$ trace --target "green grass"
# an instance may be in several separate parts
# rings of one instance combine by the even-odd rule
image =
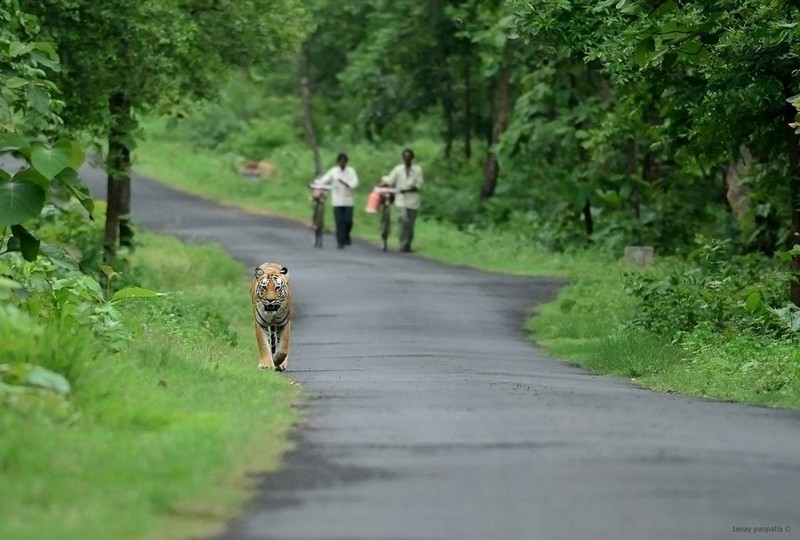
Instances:
[[[134,339],[116,352],[101,348],[85,331],[52,330],[50,337],[31,344],[31,358],[67,356],[79,368],[69,375],[74,390],[66,412],[54,415],[52,410],[0,408],[0,537],[18,540],[73,540],[152,538],[180,538],[211,531],[233,515],[248,494],[246,470],[275,470],[288,447],[287,434],[296,416],[290,406],[298,391],[285,377],[256,370],[257,358],[250,328],[249,295],[244,269],[217,247],[185,245],[174,239],[141,233],[144,245],[137,250],[133,271],[145,286],[171,292],[167,298],[149,301],[129,301],[124,308],[126,322],[134,329]]]
[[[484,270],[516,274],[563,276],[572,279],[556,299],[524,323],[534,339],[556,357],[573,361],[593,371],[634,380],[638,384],[665,391],[775,406],[800,407],[800,366],[790,344],[752,341],[735,335],[726,340],[707,337],[708,347],[679,346],[628,325],[636,304],[623,288],[623,275],[632,269],[598,251],[586,250],[557,255],[536,248],[529,239],[512,231],[461,231],[451,225],[423,219],[418,222],[414,247],[419,255],[447,263],[477,267]],[[225,158],[194,150],[157,123],[150,123],[150,138],[141,145],[137,154],[137,169],[173,187],[256,212],[275,214],[307,222],[312,214],[305,187],[310,178],[301,171],[307,170],[310,156],[301,146],[286,146],[269,155],[278,166],[278,175],[261,183],[245,183]],[[349,154],[361,177],[362,187],[356,194],[354,235],[378,243],[378,218],[362,210],[373,179],[395,162],[394,153],[358,146]],[[752,365],[756,354],[760,361],[757,368]]]
[[[525,325],[535,339],[553,355],[574,361],[594,372],[628,378],[638,384],[665,392],[702,396],[717,399],[781,407],[800,408],[800,353],[795,344],[762,336],[730,335],[725,336],[697,330],[688,334],[678,344],[672,344],[650,333],[632,327],[628,324],[635,309],[634,299],[623,290],[623,273],[633,271],[620,262],[599,268],[593,273],[587,273],[585,268],[578,272],[575,283],[565,288],[556,300],[542,308],[537,316],[526,321]]]

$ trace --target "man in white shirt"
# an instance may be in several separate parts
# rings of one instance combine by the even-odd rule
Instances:
[[[400,221],[400,252],[412,252],[411,245],[413,239],[415,223],[420,205],[420,198],[419,191],[423,183],[423,176],[421,167],[412,163],[415,156],[411,149],[405,149],[402,153],[403,162],[393,169],[383,184],[392,186],[396,189],[395,200],[395,206],[397,207]]]
[[[316,183],[330,186],[336,230],[337,248],[342,249],[351,244],[351,232],[353,224],[353,191],[358,185],[358,177],[353,167],[347,165],[349,156],[341,152],[337,157],[337,165],[324,174]]]

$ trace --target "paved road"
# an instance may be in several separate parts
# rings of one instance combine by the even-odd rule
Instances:
[[[296,434],[298,448],[288,456],[285,470],[258,478],[262,490],[242,518],[217,540],[562,539],[721,539],[749,537],[800,538],[800,414],[658,394],[634,387],[625,381],[599,377],[547,358],[525,338],[519,323],[528,309],[551,298],[557,285],[553,280],[506,277],[443,265],[358,244],[341,253],[328,238],[325,250],[314,250],[309,230],[280,220],[249,215],[183,195],[142,179],[135,179],[133,213],[147,226],[195,240],[218,242],[250,266],[274,260],[290,267],[297,309],[289,375],[307,389],[302,406],[307,422]],[[734,527],[783,527],[783,532],[740,534]]]

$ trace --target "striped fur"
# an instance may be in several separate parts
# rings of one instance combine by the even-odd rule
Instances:
[[[285,370],[288,364],[289,347],[291,335],[291,322],[292,296],[286,267],[273,263],[265,263],[255,269],[254,277],[251,287],[251,297],[253,305],[254,319],[254,326],[260,359],[258,366],[263,369],[275,369],[279,371]]]

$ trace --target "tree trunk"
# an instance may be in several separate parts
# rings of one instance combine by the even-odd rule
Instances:
[[[739,159],[730,161],[725,167],[723,172],[725,187],[725,199],[733,217],[736,222],[741,225],[750,207],[750,190],[745,178],[748,174],[754,162],[753,156],[745,145],[740,146],[740,155]]]
[[[124,233],[128,242],[132,241],[129,218],[130,214],[130,184],[131,154],[126,142],[132,135],[135,127],[131,114],[131,107],[125,95],[118,92],[109,98],[109,109],[111,120],[108,137],[107,178],[107,208],[104,241],[104,253],[106,260],[112,260],[117,255],[117,249],[124,227]]]
[[[471,63],[468,58],[464,63],[464,149],[465,159],[470,160],[472,156],[472,125],[473,121],[472,114],[472,105],[471,70]]]
[[[119,196],[120,203],[119,206],[119,245],[130,250],[134,248],[134,232],[131,221],[131,179],[129,173],[118,180]],[[130,171],[130,160],[129,158],[128,166]]]
[[[784,129],[786,130],[788,147],[790,212],[791,212],[789,244],[790,249],[800,246],[800,202],[798,198],[800,194],[800,146],[800,139],[793,128],[787,125]],[[790,285],[790,299],[796,306],[800,306],[800,259],[800,255],[792,255],[790,266],[790,270],[792,278]],[[793,105],[787,103],[785,116],[786,124],[795,122],[797,111]],[[787,93],[788,98],[792,93]]]
[[[626,174],[630,187],[629,204],[633,217],[638,221],[641,216],[641,198],[638,186],[635,179],[635,175],[637,162],[636,147],[635,139],[632,137],[627,140],[625,150]]]
[[[588,241],[590,242],[592,241],[591,236],[593,233],[594,228],[593,219],[591,212],[591,206],[590,201],[587,197],[582,211],[584,218],[585,228]]]
[[[307,50],[304,47],[300,52],[298,68],[303,118],[303,126],[307,145],[313,156],[315,171],[315,176],[318,177],[322,174],[322,167],[319,146],[314,119],[313,110],[313,95],[311,85]]]
[[[495,110],[495,120],[491,135],[490,145],[484,167],[484,183],[480,194],[482,198],[491,198],[495,192],[500,172],[499,162],[493,148],[500,140],[508,125],[510,114],[510,89],[511,65],[506,62],[502,67],[496,83],[494,104]]]
[[[445,147],[444,152],[446,160],[450,160],[453,144],[456,134],[455,106],[454,103],[453,77],[448,66],[446,71],[444,83],[444,95],[442,100],[442,104],[445,126]]]

